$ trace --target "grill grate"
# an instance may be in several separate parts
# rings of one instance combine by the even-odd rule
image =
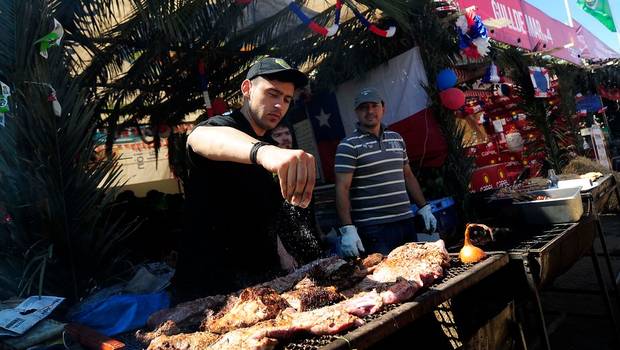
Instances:
[[[339,336],[330,335],[328,336],[310,336],[306,338],[294,339],[288,344],[284,345],[283,349],[288,350],[316,350],[321,347],[325,346],[339,338]],[[440,288],[446,284],[452,279],[470,270],[476,264],[464,264],[456,257],[451,257],[450,267],[444,270],[444,276],[436,281],[434,285],[429,288],[433,289]],[[363,318],[366,323],[370,322],[379,318],[386,314],[390,311],[398,307],[403,304],[391,304],[383,307],[381,311]],[[422,296],[427,292],[423,292],[417,296]]]
[[[571,229],[577,226],[575,223],[568,223],[566,224],[555,224],[552,226],[522,229],[516,228],[494,228],[495,241],[477,245],[487,251],[507,251],[514,254],[525,253],[532,250],[542,249],[555,239],[561,236]],[[462,241],[458,244],[450,247],[448,251],[457,252],[462,246]]]
[[[575,224],[557,224],[539,233],[525,239],[520,240],[516,242],[513,241],[511,245],[507,250],[512,253],[524,253],[534,249],[541,249],[554,240],[563,234]]]

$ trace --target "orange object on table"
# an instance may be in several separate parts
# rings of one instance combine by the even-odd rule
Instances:
[[[86,348],[94,350],[120,350],[125,349],[125,344],[119,341],[106,336],[89,327],[79,324],[73,323],[65,326],[65,331],[76,341]]]

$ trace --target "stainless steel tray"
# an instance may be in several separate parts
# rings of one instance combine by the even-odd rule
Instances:
[[[518,219],[530,224],[542,224],[540,225],[563,223],[575,222],[579,220],[583,213],[583,206],[579,187],[574,188],[551,189],[529,192],[529,194],[536,195],[544,195],[549,197],[548,199],[519,202],[513,203]]]

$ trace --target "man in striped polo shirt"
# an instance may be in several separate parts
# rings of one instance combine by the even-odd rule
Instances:
[[[386,129],[382,122],[385,110],[384,102],[377,90],[372,87],[360,90],[354,101],[354,107],[358,120],[357,127],[352,135],[342,140],[338,146],[335,158],[337,212],[342,225],[340,229],[340,249],[345,256],[358,256],[362,252],[387,254],[396,247],[408,242],[417,240],[411,208],[410,196],[420,209],[417,213],[423,217],[426,230],[432,232],[436,229],[436,220],[409,165],[404,139],[397,133]]]

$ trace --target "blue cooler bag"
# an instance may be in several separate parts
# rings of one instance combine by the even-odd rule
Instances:
[[[143,327],[151,314],[159,310],[170,307],[170,298],[166,292],[159,292],[148,294],[124,294],[108,296],[107,298],[87,303],[78,307],[80,308],[68,316],[71,321],[90,327],[107,336],[111,336]]]

